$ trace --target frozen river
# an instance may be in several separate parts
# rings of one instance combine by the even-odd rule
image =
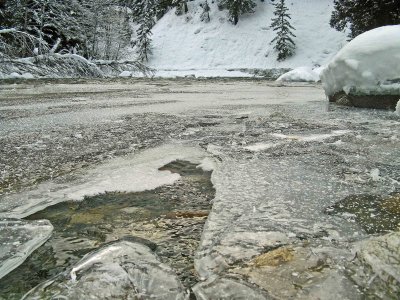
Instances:
[[[189,292],[198,299],[338,299],[360,299],[367,297],[395,298],[400,292],[400,240],[398,232],[400,217],[400,118],[392,112],[339,107],[328,103],[319,84],[290,84],[283,86],[274,82],[245,80],[155,80],[25,82],[0,86],[0,256],[0,297],[18,299],[37,284],[36,288],[26,295],[26,299],[50,298],[56,296],[79,300],[89,296],[106,298],[128,298],[186,299]],[[54,259],[50,267],[40,268],[24,279],[21,274],[50,254]],[[85,215],[77,208],[71,212],[62,203],[93,203],[102,202]],[[130,204],[121,195],[150,199],[153,208]],[[72,225],[87,226],[84,237],[65,233],[76,229]],[[95,198],[112,193],[114,206],[107,206],[107,200]],[[60,211],[68,212],[68,223],[60,221]],[[162,232],[153,224],[155,220],[169,228]],[[115,221],[104,224],[115,208]],[[145,222],[136,218],[139,213],[147,216]],[[101,240],[92,237],[99,232],[105,236]],[[128,236],[147,240],[124,240]],[[163,207],[155,213],[156,204]],[[128,220],[119,218],[131,214]],[[169,164],[179,162],[177,167]],[[10,288],[13,283],[19,288]]]

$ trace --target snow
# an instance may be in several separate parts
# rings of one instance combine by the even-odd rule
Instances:
[[[117,76],[122,77],[131,77],[132,76],[132,72],[128,71],[124,71],[122,72]]]
[[[176,16],[174,10],[169,11],[164,17],[159,20],[152,30],[152,39],[153,53],[148,64],[158,71],[161,77],[164,72],[177,72],[182,71],[200,76],[221,76],[217,73],[225,71],[228,76],[233,74],[225,70],[232,70],[253,68],[258,69],[283,68],[295,68],[303,66],[313,67],[326,64],[346,41],[346,34],[335,30],[330,27],[329,22],[333,6],[333,0],[313,0],[291,1],[287,2],[292,18],[292,24],[296,29],[295,34],[296,52],[294,56],[282,62],[276,61],[277,55],[273,49],[271,42],[275,35],[270,26],[274,8],[270,0],[262,2],[258,1],[255,13],[243,15],[235,27],[228,21],[227,10],[219,11],[217,7],[217,1],[209,4],[211,9],[210,14],[211,22],[205,23],[200,21],[202,9],[199,5],[205,1],[199,0],[188,2],[189,11],[187,15]],[[201,70],[201,75],[196,72]]]
[[[301,82],[317,82],[321,79],[320,78],[319,74],[309,67],[299,67],[280,76],[277,80],[278,81]]]
[[[256,152],[268,149],[273,147],[277,145],[278,144],[270,143],[257,143],[255,144],[249,145],[244,147],[244,149],[254,152]]]
[[[251,77],[255,76],[249,73],[236,70],[212,69],[164,69],[162,70],[155,70],[155,77],[169,78],[184,77],[240,77]]]
[[[0,78],[11,79],[33,79],[36,77],[30,73],[25,73],[21,74],[16,72],[13,72],[8,75],[2,75],[0,72]]]
[[[325,140],[329,138],[336,137],[348,134],[351,132],[348,130],[335,130],[330,133],[324,134],[314,134],[305,136],[295,135],[287,135],[279,133],[274,133],[270,135],[277,138],[286,139],[299,141],[306,142],[320,142]]]
[[[399,117],[400,115],[400,101],[399,101],[396,106],[395,114],[396,113]]]
[[[173,270],[168,266],[161,263],[149,247],[143,244],[132,242],[127,239],[106,245],[88,254],[69,271],[60,274],[54,278],[40,284],[25,295],[23,299],[50,299],[54,298],[63,299],[152,299],[169,299],[180,300],[187,299],[187,293]]]
[[[379,181],[381,179],[380,174],[380,170],[376,168],[374,169],[372,169],[370,173],[371,179],[374,181]]]
[[[34,250],[38,248],[50,237],[53,230],[53,227],[48,220],[29,221],[12,219],[0,219],[0,278],[2,278],[25,261],[25,260]]]
[[[394,25],[377,28],[359,35],[342,49],[337,54],[322,73],[322,78],[323,86],[327,95],[331,96],[339,92],[343,91],[347,93],[351,92],[370,94],[400,94],[400,86],[395,81],[400,79],[400,39],[400,25]]]
[[[216,164],[215,160],[210,157],[205,157],[201,162],[197,167],[197,168],[201,168],[204,171],[208,172],[212,171],[216,168]]]

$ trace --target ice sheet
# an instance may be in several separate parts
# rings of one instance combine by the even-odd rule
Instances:
[[[189,298],[187,293],[172,269],[159,261],[157,257],[148,246],[130,241],[128,239],[109,244],[87,255],[71,269],[39,285],[26,294],[23,299],[61,298],[66,299],[150,299],[162,299],[181,300]]]
[[[125,192],[136,192],[154,189],[160,186],[165,185],[172,184],[181,177],[180,175],[169,171],[160,171],[157,169],[172,161],[177,160],[188,160],[195,163],[200,163],[208,154],[199,147],[191,147],[179,143],[165,145],[127,156],[128,157],[117,158],[100,165],[80,174],[75,181],[63,183],[47,182],[39,185],[35,190],[16,195],[12,195],[6,196],[2,199],[0,216],[20,218],[29,215],[46,207],[60,202],[72,200],[77,201],[83,200],[84,196],[90,196],[106,192],[114,191]]]
[[[27,257],[36,249],[49,239],[53,230],[53,226],[46,220],[30,221],[0,218],[0,278],[4,277],[7,274],[24,262]]]

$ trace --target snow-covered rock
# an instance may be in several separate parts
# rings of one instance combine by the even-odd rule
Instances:
[[[361,34],[341,49],[338,53],[323,71],[321,77],[323,85],[326,95],[330,97],[342,92],[353,95],[400,95],[400,25],[381,27]],[[366,103],[369,100],[365,99]]]
[[[39,285],[26,294],[23,299],[140,299],[181,300],[189,298],[185,290],[172,269],[159,261],[157,257],[148,246],[127,240],[124,240],[108,244],[97,250],[88,254],[70,270],[63,273]]]
[[[0,278],[4,277],[7,274],[24,262],[27,257],[36,249],[42,245],[51,235],[53,228],[49,221],[45,220],[31,221],[12,219],[0,219]]]
[[[299,67],[280,76],[277,80],[277,81],[296,82],[318,82],[320,79],[319,74],[309,67]]]

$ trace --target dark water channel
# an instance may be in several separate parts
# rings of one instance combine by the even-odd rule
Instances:
[[[86,198],[80,202],[65,202],[49,207],[26,218],[30,220],[47,219],[54,225],[54,231],[52,237],[41,247],[37,250],[19,267],[0,280],[0,299],[18,299],[36,285],[66,270],[89,252],[108,242],[129,236],[146,243],[145,239],[157,245],[155,250],[161,261],[176,269],[178,275],[184,285],[188,287],[193,285],[197,280],[193,265],[194,252],[198,246],[203,228],[215,194],[215,190],[211,182],[211,172],[205,172],[194,164],[186,161],[175,161],[161,168],[181,175],[181,179],[172,185],[160,187],[154,190],[134,193],[123,193],[115,192],[102,194]]]

